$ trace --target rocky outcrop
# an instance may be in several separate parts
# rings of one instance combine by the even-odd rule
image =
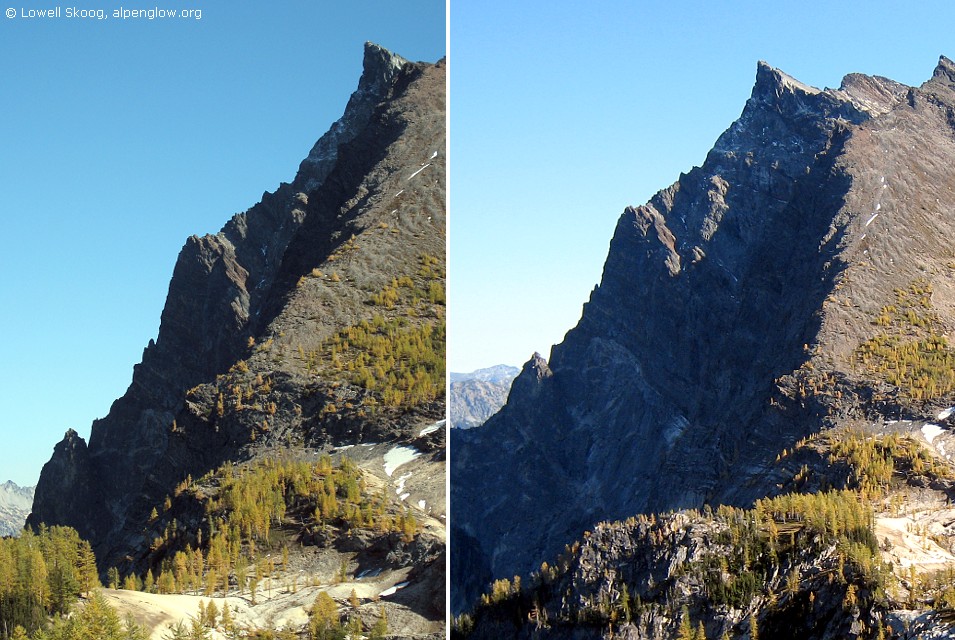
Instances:
[[[117,564],[125,572],[139,569],[135,560],[148,544],[142,535],[145,517],[188,476],[196,477],[227,461],[362,442],[373,437],[379,442],[415,439],[421,428],[444,416],[444,393],[410,402],[383,404],[380,392],[331,367],[328,340],[347,328],[377,316],[400,315],[411,302],[401,298],[389,308],[373,304],[372,296],[398,278],[424,289],[425,303],[415,298],[417,316],[404,326],[437,325],[443,316],[444,238],[445,64],[412,63],[369,42],[365,48],[363,75],[341,119],[316,144],[291,183],[283,184],[246,212],[234,216],[217,234],[187,239],[176,263],[157,339],[148,344],[128,390],[93,427],[88,447],[71,430],[42,471],[30,524],[69,524],[91,541],[102,569]]]
[[[888,617],[874,608],[872,578],[840,559],[836,541],[799,530],[791,539],[779,538],[770,561],[762,558],[747,536],[743,512],[725,512],[723,515],[682,512],[647,519],[645,516],[622,522],[600,523],[525,581],[497,581],[488,597],[472,616],[461,619],[469,638],[627,638],[631,640],[665,640],[679,637],[700,637],[691,634],[702,628],[706,637],[750,638],[756,629],[762,637],[835,639],[864,638]],[[680,635],[682,629],[690,629],[691,635]]]
[[[78,512],[92,508],[92,499],[90,488],[90,465],[88,448],[85,441],[71,428],[65,435],[63,440],[56,444],[50,461],[45,464],[34,493],[32,512],[41,511],[50,514],[50,520],[54,522],[64,522]]]
[[[548,362],[529,365],[515,381],[506,406],[479,430],[452,431],[452,607],[461,611],[488,587],[487,579],[525,575],[598,520],[707,504],[746,504],[778,490],[766,471],[778,454],[804,436],[840,421],[949,403],[951,392],[938,387],[933,396],[909,394],[887,383],[884,373],[859,365],[859,347],[880,333],[875,318],[920,277],[929,282],[939,333],[955,329],[950,249],[940,239],[955,233],[955,189],[950,62],[943,58],[933,78],[920,88],[905,87],[885,78],[851,75],[836,90],[812,88],[760,62],[754,88],[739,119],[722,134],[703,162],[642,206],[628,207],[618,221],[600,282],[585,305],[580,322],[552,352]]]

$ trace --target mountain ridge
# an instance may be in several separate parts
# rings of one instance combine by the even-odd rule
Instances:
[[[375,476],[390,504],[436,523],[443,517],[444,497],[433,486],[444,486],[443,430],[425,430],[444,416],[445,112],[446,63],[412,63],[372,43],[365,44],[362,76],[341,117],[313,147],[292,182],[282,184],[247,211],[231,217],[217,234],[188,237],[176,261],[157,339],[147,344],[127,392],[114,402],[106,418],[95,421],[88,444],[71,429],[56,447],[39,480],[30,526],[67,524],[91,541],[102,575],[109,567],[141,578],[172,559],[156,553],[154,514],[193,481],[230,463],[244,467],[260,460],[307,459],[364,444],[359,458],[363,473]],[[443,582],[443,532],[438,528],[414,534],[430,541],[416,560],[418,602],[404,596],[416,609],[408,634],[432,633],[443,624],[443,603],[420,601],[435,580]],[[418,457],[413,478],[403,478],[403,493],[395,492],[380,456],[410,446]],[[200,527],[188,504],[179,517]]]
[[[951,252],[936,241],[950,233],[950,219],[942,214],[955,200],[947,159],[952,157],[950,61],[943,57],[931,79],[917,89],[874,76],[848,75],[838,90],[816,90],[760,62],[753,90],[739,118],[718,139],[702,165],[690,170],[644,205],[627,208],[617,222],[602,276],[578,322],[547,361],[529,362],[514,384],[507,404],[478,431],[452,432],[452,608],[461,612],[496,578],[525,575],[598,521],[709,504],[747,505],[777,491],[771,464],[778,454],[825,426],[896,411],[926,413],[952,403],[950,390],[919,400],[888,389],[880,374],[861,370],[853,357],[872,338],[880,310],[922,276],[934,283],[930,301],[944,330],[952,327],[951,285],[946,262]],[[889,215],[908,216],[902,234],[884,226]],[[866,390],[884,387],[890,401]],[[873,138],[886,138],[873,154]]]

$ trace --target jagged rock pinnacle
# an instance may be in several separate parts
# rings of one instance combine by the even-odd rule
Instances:
[[[359,91],[365,88],[380,87],[389,84],[395,75],[404,65],[410,63],[406,59],[372,42],[365,42],[363,65],[363,73],[359,82]]]
[[[758,61],[757,68],[756,81],[753,91],[753,97],[757,97],[766,102],[773,102],[782,96],[784,92],[794,93],[799,92],[811,95],[820,93],[819,89],[803,83],[782,71],[771,66],[764,61]]]
[[[351,141],[367,123],[376,105],[385,99],[394,79],[404,68],[412,63],[380,46],[366,41],[364,50],[363,71],[356,90],[350,97],[343,115],[316,143],[300,166],[298,180],[305,190],[315,189],[324,181],[338,157],[338,150],[341,145]]]
[[[939,62],[934,71],[933,76],[933,80],[940,81],[951,86],[955,86],[955,62],[943,55],[939,58]]]

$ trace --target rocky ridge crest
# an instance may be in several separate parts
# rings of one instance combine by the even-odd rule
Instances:
[[[939,339],[955,328],[953,252],[942,240],[955,232],[955,180],[950,168],[955,157],[951,62],[942,57],[932,79],[916,89],[876,76],[848,75],[838,90],[816,90],[760,62],[753,91],[739,119],[719,138],[703,163],[641,206],[628,207],[618,221],[600,282],[584,307],[581,320],[545,362],[530,363],[514,383],[507,405],[478,431],[452,432],[452,607],[461,612],[495,579],[527,574],[598,521],[711,504],[751,505],[756,499],[779,492],[772,460],[807,435],[854,421],[930,415],[952,402],[952,388],[940,382],[930,389],[890,381],[879,357],[881,345],[922,330],[922,340]],[[925,301],[908,324],[898,291]],[[913,369],[911,378],[936,375]]]
[[[360,463],[386,486],[393,481],[384,471],[381,456],[400,443],[417,450],[419,470],[403,489],[436,524],[444,509],[443,481],[444,430],[426,428],[444,417],[444,393],[430,379],[444,376],[445,116],[445,63],[413,63],[367,42],[362,76],[340,120],[316,143],[291,183],[284,183],[245,213],[236,214],[217,234],[189,237],[180,253],[170,283],[158,338],[147,345],[128,391],[114,403],[106,417],[93,423],[89,446],[72,430],[55,448],[41,475],[29,524],[70,525],[91,542],[102,569],[144,573],[150,561],[149,514],[186,481],[226,464],[275,457],[315,459],[319,452],[366,443]],[[387,331],[393,331],[386,348],[398,349],[413,340],[420,351],[404,378],[392,381],[378,377],[370,354],[346,338],[362,331],[369,342]],[[439,530],[429,566],[443,554],[443,535]],[[427,604],[425,617],[440,625],[444,618]],[[443,580],[443,571],[423,571],[429,581]],[[398,503],[393,486],[385,493]]]

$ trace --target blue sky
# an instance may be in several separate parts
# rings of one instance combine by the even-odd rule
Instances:
[[[738,117],[753,86],[757,61],[763,59],[809,85],[837,87],[845,73],[863,72],[917,85],[930,78],[940,54],[955,59],[955,2],[714,1],[651,0],[586,3],[548,0],[452,2],[450,18],[451,62],[451,227],[449,369],[467,371],[499,363],[521,365],[536,350],[545,355],[576,322],[601,270],[616,219],[627,205],[640,205],[702,160],[718,136]]]
[[[4,409],[0,419],[0,478],[31,485],[68,427],[87,437],[93,419],[106,415],[113,400],[123,394],[148,340],[156,337],[169,280],[178,252],[189,235],[215,233],[233,214],[247,209],[283,181],[290,181],[314,142],[341,113],[360,76],[364,41],[370,40],[412,60],[435,61],[445,55],[445,0],[406,0],[402,2],[290,0],[277,3],[177,0],[167,3],[97,0],[76,7],[202,9],[201,19],[109,20],[25,19],[19,11],[57,5],[57,1],[12,0],[0,9],[14,8],[17,18],[0,17],[0,105],[0,208],[6,241],[0,256],[0,400]]]

